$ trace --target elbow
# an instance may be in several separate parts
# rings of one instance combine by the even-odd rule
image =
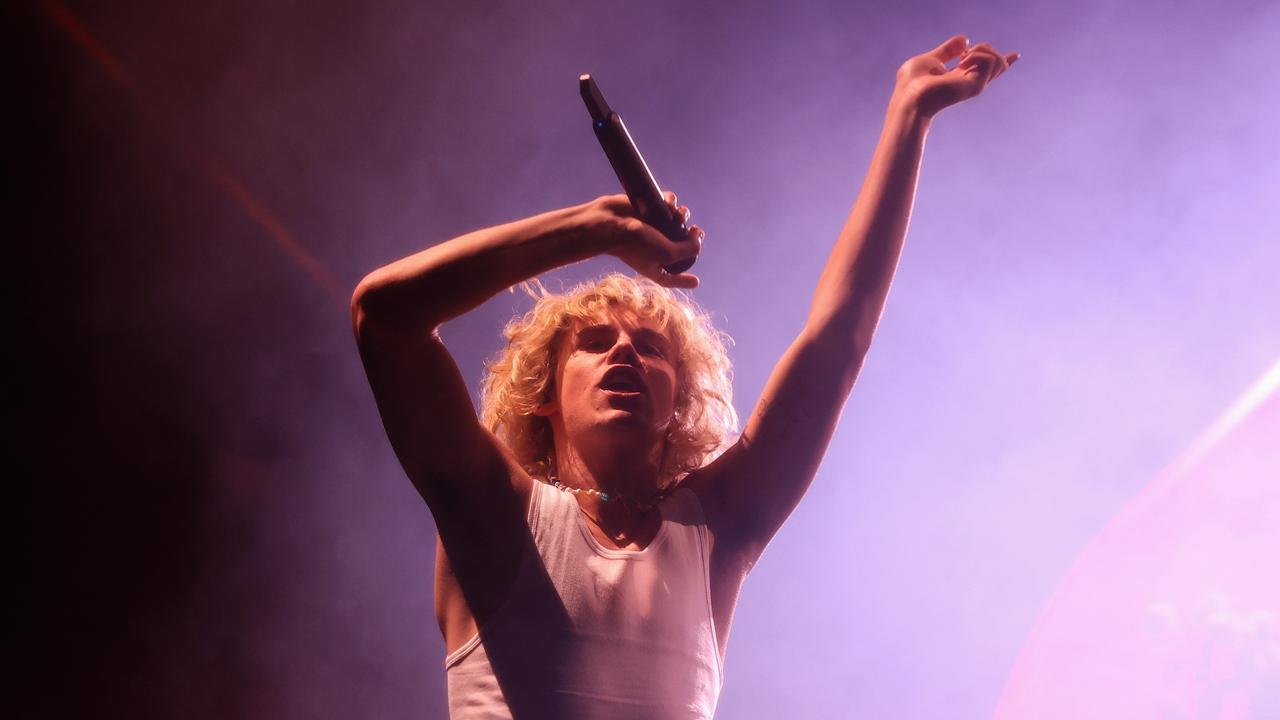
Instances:
[[[358,283],[353,292],[350,303],[350,308],[352,324],[357,341],[359,341],[370,317],[370,309],[377,306],[378,285],[376,271],[366,276]]]
[[[874,325],[868,326],[864,325],[856,328],[850,336],[849,347],[851,354],[856,360],[859,367],[870,350],[876,329]]]
[[[840,397],[848,397],[863,365],[870,346],[874,327],[863,334],[852,328],[839,328],[828,326],[821,328],[807,328],[803,336],[813,376],[831,379]]]
[[[458,256],[467,256],[469,251],[449,241],[375,269],[362,278],[353,291],[351,299],[351,315],[358,339],[366,328],[399,336],[415,336],[434,331],[443,323],[470,308],[468,304],[475,292],[466,265]]]
[[[380,333],[397,328],[406,327],[411,323],[421,326],[423,319],[409,317],[403,295],[382,270],[375,270],[363,278],[357,285],[352,294],[350,309],[353,329],[358,344],[368,338],[371,332],[375,331]]]

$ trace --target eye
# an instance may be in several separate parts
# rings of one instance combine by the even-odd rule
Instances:
[[[644,343],[640,345],[643,352],[664,358],[666,357],[666,352],[663,347],[655,343]]]
[[[597,351],[605,349],[611,346],[612,342],[604,333],[598,332],[591,332],[580,335],[579,340],[579,347],[585,350],[592,351]]]
[[[668,340],[659,333],[646,331],[638,334],[636,345],[640,352],[665,359],[670,357],[672,349]]]

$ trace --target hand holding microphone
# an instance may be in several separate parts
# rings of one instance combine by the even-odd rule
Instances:
[[[631,204],[639,218],[656,229],[673,242],[692,242],[691,233],[686,224],[688,219],[687,208],[677,209],[674,205],[674,197],[668,202],[635,145],[620,116],[609,107],[590,75],[585,74],[580,77],[580,91],[592,119],[593,129]],[[696,255],[668,265],[664,269],[668,274],[677,275],[689,269],[696,261]],[[701,231],[695,234],[700,241]]]

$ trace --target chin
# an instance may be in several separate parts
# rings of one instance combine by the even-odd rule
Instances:
[[[652,418],[646,413],[637,413],[618,409],[614,409],[598,418],[596,429],[611,436],[614,440],[633,439],[639,443],[648,444],[661,435],[660,431],[653,426]]]
[[[630,434],[645,434],[641,432],[650,429],[652,424],[646,414],[617,410],[604,414],[600,419],[599,426],[603,429],[615,428],[620,431],[624,429]]]

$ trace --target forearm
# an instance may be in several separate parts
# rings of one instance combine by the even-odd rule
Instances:
[[[352,310],[357,332],[363,323],[374,320],[382,325],[413,332],[433,329],[448,320],[472,310],[505,288],[555,268],[591,257],[603,251],[600,238],[586,228],[587,204],[548,212],[505,224],[478,230],[439,244],[375,270],[363,279],[353,295]]]
[[[902,249],[912,208],[925,138],[931,120],[917,111],[915,103],[896,92],[889,104],[885,122],[868,171],[851,212],[837,240],[819,281],[806,325],[806,331],[816,338],[830,342],[858,359],[867,351],[879,320]]]

